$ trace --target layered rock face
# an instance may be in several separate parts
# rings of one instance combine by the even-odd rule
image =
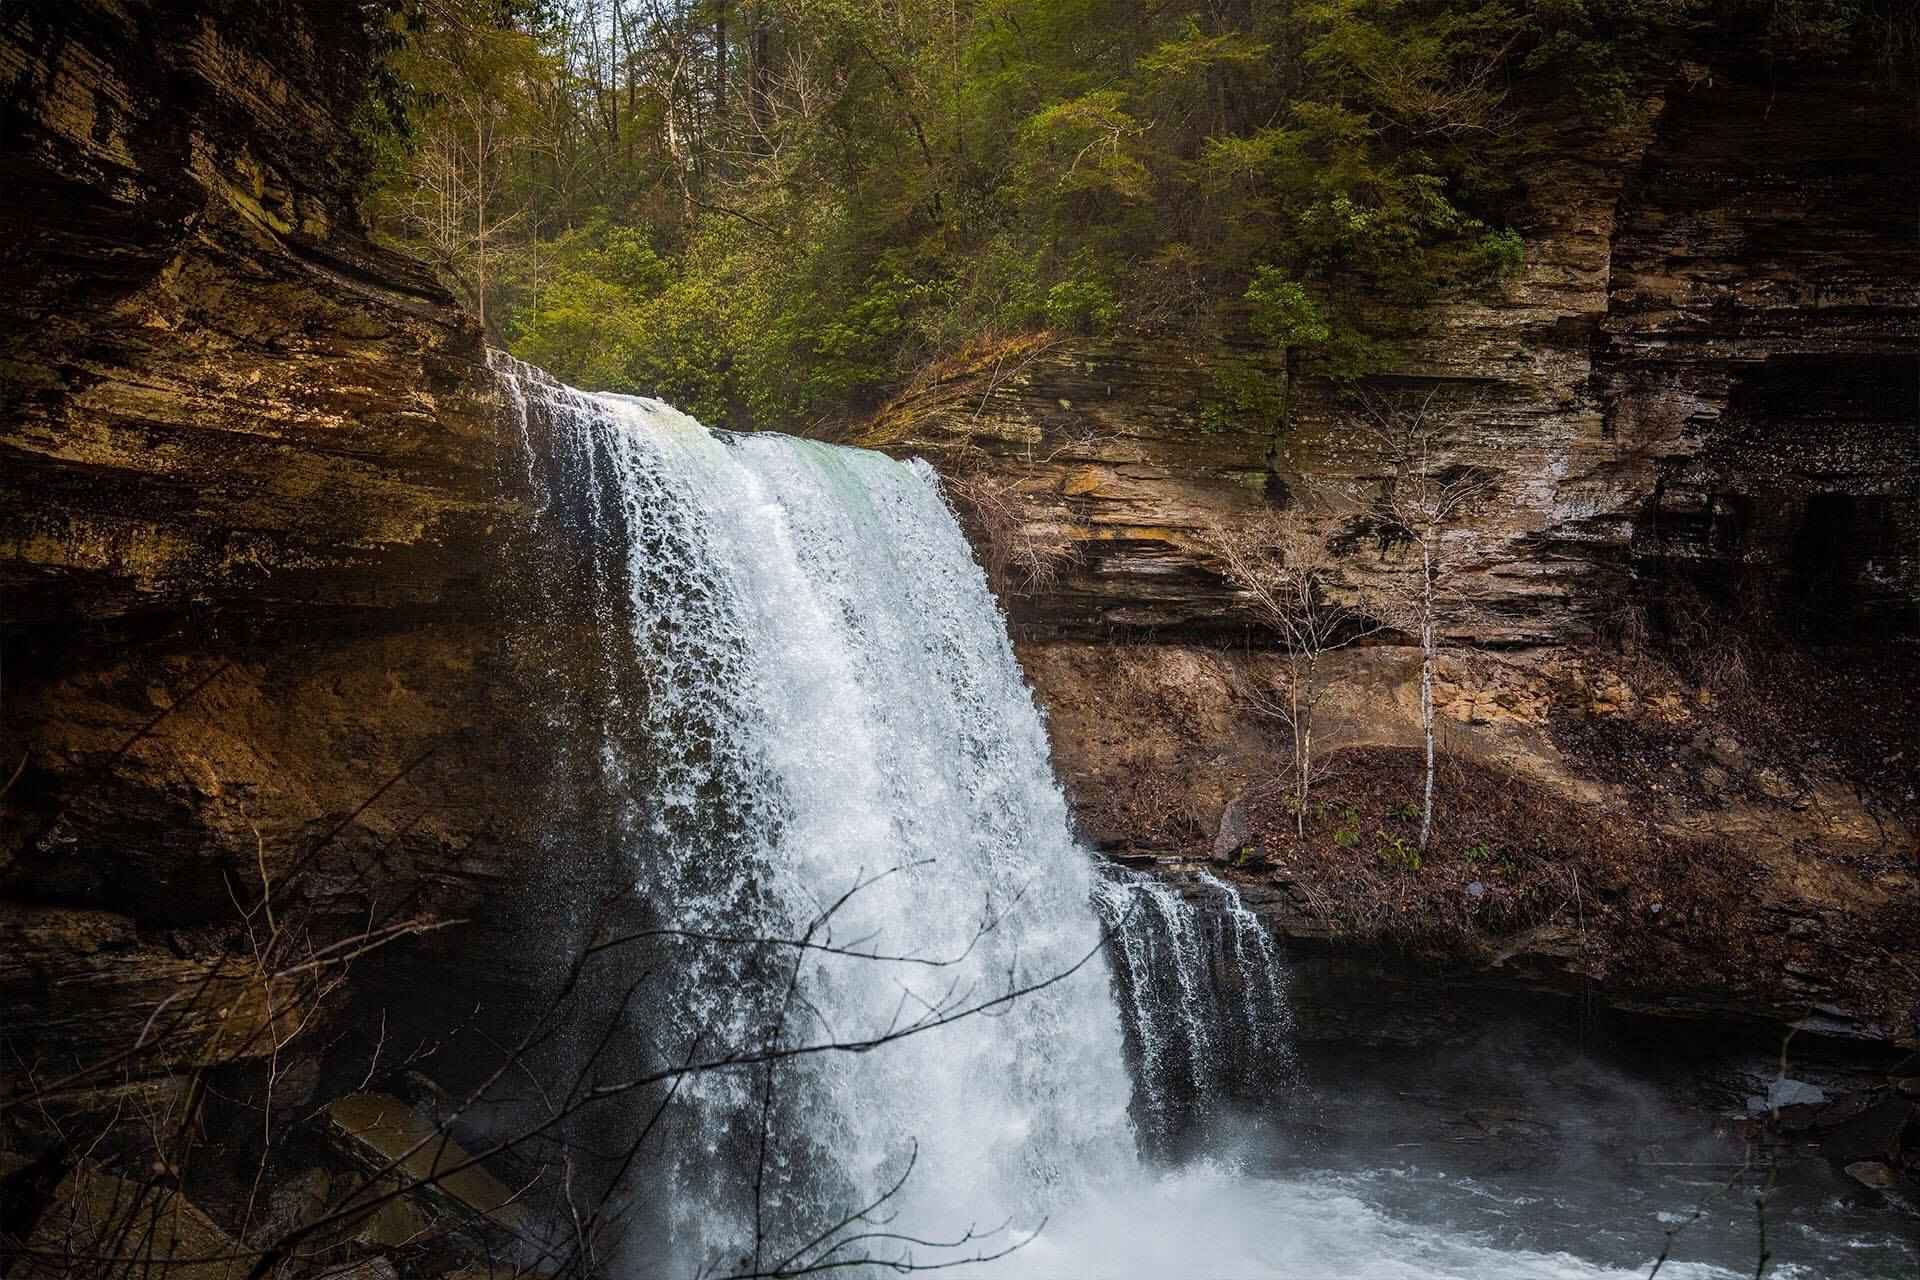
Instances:
[[[356,228],[349,116],[362,96],[367,49],[357,5],[62,3],[9,5],[0,24],[0,532],[5,674],[0,742],[0,989],[9,1089],[60,1082],[76,1108],[118,1091],[174,1097],[207,1062],[270,1055],[310,1013],[311,986],[276,980],[302,946],[458,914],[502,877],[518,817],[500,778],[530,775],[524,699],[510,678],[499,568],[520,499],[507,491],[520,462],[486,376],[480,329],[418,265],[372,246]]]
[[[362,92],[365,39],[355,10],[236,3],[192,6],[27,4],[9,7],[0,50],[7,143],[0,169],[9,194],[0,222],[0,332],[6,336],[0,575],[10,623],[124,616],[192,598],[378,606],[450,600],[475,567],[472,555],[496,515],[497,430],[476,399],[480,330],[416,264],[372,247],[353,228],[350,116]]]
[[[1909,636],[1920,630],[1920,434],[1920,243],[1911,224],[1920,181],[1909,161],[1920,135],[1911,100],[1848,70],[1776,84],[1730,74],[1649,98],[1638,117],[1606,133],[1564,132],[1526,176],[1528,264],[1497,296],[1440,308],[1381,387],[1435,393],[1436,469],[1473,468],[1489,477],[1492,493],[1458,534],[1482,604],[1460,638],[1495,647],[1567,644],[1610,624],[1631,571],[1674,559],[1761,568],[1808,602],[1829,598],[1831,620]],[[1020,499],[1015,513],[1036,540],[1069,551],[1057,580],[1021,594],[1012,611],[1033,638],[1174,640],[1240,627],[1198,533],[1282,496],[1337,508],[1371,492],[1391,470],[1367,414],[1319,382],[1302,383],[1292,428],[1276,440],[1265,422],[1206,419],[1210,371],[1223,353],[1155,340],[1021,343],[983,357],[891,405],[862,435],[863,443],[945,459],[956,471],[989,463]],[[1396,569],[1355,556],[1346,570],[1362,579]]]
[[[1445,554],[1462,569],[1446,611],[1438,696],[1445,750],[1500,770],[1605,832],[1641,831],[1643,848],[1725,839],[1736,852],[1700,853],[1742,884],[1737,901],[1696,905],[1722,923],[1681,930],[1674,961],[1640,986],[1663,1008],[1738,1007],[1787,1021],[1822,1006],[1852,1035],[1908,1037],[1916,939],[1900,921],[1916,902],[1909,711],[1862,690],[1872,715],[1791,724],[1814,744],[1792,762],[1754,721],[1738,725],[1697,673],[1618,659],[1620,642],[1692,626],[1695,664],[1727,661],[1745,643],[1839,655],[1887,678],[1894,702],[1920,666],[1920,240],[1913,231],[1920,126],[1910,98],[1851,68],[1775,79],[1730,65],[1669,86],[1613,130],[1564,132],[1526,175],[1528,264],[1498,295],[1442,308],[1365,407],[1310,379],[1297,386],[1290,430],[1209,412],[1209,372],[1223,353],[1156,341],[1035,341],[992,352],[894,403],[865,430],[864,443],[934,458],[950,473],[1005,584],[1027,667],[1054,726],[1056,757],[1090,836],[1109,849],[1177,861],[1247,844],[1236,800],[1271,790],[1291,747],[1285,727],[1249,708],[1279,669],[1257,615],[1220,574],[1206,531],[1276,506],[1294,506],[1341,552],[1337,576],[1362,604],[1415,563],[1356,533],[1394,467],[1375,437],[1380,403],[1430,407],[1436,473],[1484,476],[1485,495],[1444,534]],[[1417,655],[1386,634],[1332,656],[1318,734],[1322,752],[1418,744]],[[1562,986],[1625,982],[1623,953],[1662,905],[1623,890],[1571,940],[1556,928],[1471,944],[1481,966]],[[1278,927],[1305,940],[1356,932],[1328,919],[1305,867],[1247,877]],[[1844,981],[1825,948],[1881,955],[1873,994]],[[1445,932],[1417,913],[1389,923],[1400,942]]]
[[[1834,638],[1863,633],[1911,639],[1920,629],[1920,245],[1912,215],[1920,200],[1920,175],[1908,160],[1920,139],[1912,95],[1877,89],[1871,76],[1856,72],[1773,84],[1732,78],[1675,95],[1623,199],[1594,374],[1608,436],[1622,455],[1653,460],[1652,495],[1634,510],[1630,549],[1636,559],[1755,566],[1770,580],[1792,623]]]

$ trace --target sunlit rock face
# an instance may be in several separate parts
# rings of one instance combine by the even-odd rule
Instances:
[[[478,567],[473,554],[494,516],[497,434],[477,371],[480,330],[418,264],[374,248],[359,234],[352,203],[358,152],[347,122],[361,95],[367,54],[356,6],[11,4],[0,25],[3,208],[0,223],[0,581],[10,622],[110,616],[170,606],[183,597],[370,606],[436,602]]]
[[[1765,733],[1732,748],[1712,700],[1693,687],[1631,689],[1593,656],[1672,622],[1666,611],[1713,599],[1756,644],[1843,644],[1869,669],[1911,672],[1920,621],[1920,253],[1911,214],[1920,203],[1920,127],[1910,98],[1860,67],[1768,76],[1730,62],[1686,83],[1648,86],[1637,112],[1607,131],[1569,124],[1525,170],[1527,263],[1496,295],[1440,307],[1379,386],[1452,406],[1436,464],[1489,475],[1493,494],[1450,537],[1475,599],[1450,620],[1438,687],[1448,748],[1529,780],[1601,821],[1645,823],[1662,838],[1730,837],[1752,858],[1753,935],[1778,940],[1782,957],[1741,956],[1732,931],[1701,930],[1683,949],[1713,980],[1680,1000],[1677,969],[1664,978],[1679,1004],[1841,1008],[1867,1036],[1906,1025],[1912,994],[1892,966],[1878,1013],[1837,989],[1840,970],[1798,950],[1816,936],[1909,955],[1913,876],[1884,857],[1912,843],[1911,771],[1893,708],[1876,705],[1867,764],[1892,808],[1816,765],[1796,795],[1754,767]],[[859,438],[900,454],[921,453],[998,500],[998,527],[974,529],[988,557],[997,542],[1049,552],[1047,572],[1024,575],[1011,555],[1005,593],[1026,668],[1050,714],[1056,758],[1082,823],[1104,847],[1145,857],[1207,856],[1234,798],[1269,781],[1289,747],[1282,726],[1246,712],[1241,692],[1275,673],[1259,627],[1206,551],[1205,527],[1315,493],[1341,508],[1324,525],[1334,535],[1387,474],[1355,414],[1323,383],[1302,382],[1291,431],[1208,412],[1219,348],[1127,337],[1016,343],[951,368],[878,414]],[[1336,657],[1319,733],[1324,748],[1418,745],[1417,652],[1382,636]],[[1570,721],[1671,736],[1719,778],[1716,750],[1770,794],[1722,795],[1689,810],[1670,783],[1571,760],[1555,726]],[[1411,565],[1361,542],[1339,567],[1361,589]],[[1579,987],[1578,965],[1520,944],[1503,962]],[[1260,901],[1280,929],[1313,944],[1326,929],[1300,902]]]
[[[1752,567],[1777,580],[1791,606],[1902,635],[1920,628],[1920,441],[1914,427],[1920,384],[1920,247],[1911,227],[1920,181],[1910,160],[1920,136],[1910,98],[1849,69],[1772,84],[1735,68],[1693,86],[1651,87],[1637,115],[1608,131],[1568,128],[1525,173],[1527,264],[1496,296],[1442,307],[1382,385],[1440,393],[1453,429],[1440,464],[1488,472],[1498,493],[1461,534],[1484,606],[1461,633],[1482,645],[1564,644],[1610,626],[1631,583],[1680,568]],[[1222,353],[1166,340],[1065,340],[996,350],[890,405],[862,435],[867,442],[989,469],[1016,487],[1024,524],[1040,541],[1072,547],[1058,575],[1019,595],[1012,612],[1034,638],[1214,637],[1244,629],[1195,536],[1204,525],[1313,488],[1345,497],[1377,483],[1383,466],[1352,414],[1320,383],[1301,385],[1294,428],[1277,441],[1258,420],[1206,418],[1210,373]],[[1384,570],[1358,556],[1346,568],[1360,578]]]

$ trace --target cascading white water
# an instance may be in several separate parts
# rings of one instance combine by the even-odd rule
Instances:
[[[601,765],[628,809],[622,816],[637,893],[681,927],[720,935],[802,937],[860,954],[802,953],[786,1014],[744,991],[737,947],[683,948],[668,1046],[702,1035],[712,1047],[858,1041],[976,1007],[1021,987],[1073,970],[1100,947],[1090,858],[1072,839],[1066,807],[1049,768],[1046,737],[984,580],[927,466],[776,435],[720,436],[658,402],[575,393],[514,371],[516,389],[543,402],[547,452],[585,493],[595,527],[616,530],[621,600],[612,602],[646,678],[616,715],[641,718],[660,753],[642,787],[613,737]],[[780,1069],[773,1161],[832,1165],[776,1178],[768,1216],[800,1224],[882,1195],[914,1160],[913,1173],[892,1206],[926,1232],[947,1236],[1013,1219],[1030,1227],[1079,1175],[1134,1159],[1119,1021],[1098,960],[1060,982],[952,1027],[890,1043],[883,1052],[806,1057]],[[678,1236],[719,1257],[751,1253],[754,1241],[698,1148],[674,1187]],[[688,1099],[720,1127],[751,1113],[765,1079],[745,1071],[690,1080]]]
[[[1164,883],[1098,868],[1073,838],[1042,725],[985,582],[928,466],[776,435],[719,435],[657,401],[576,392],[501,356],[495,363],[527,421],[529,474],[556,527],[585,549],[601,641],[595,769],[609,805],[614,862],[652,918],[678,932],[669,990],[633,1019],[632,1037],[654,1061],[882,1040],[906,1026],[942,1024],[865,1052],[823,1052],[689,1077],[678,1096],[688,1136],[647,1157],[661,1174],[674,1263],[723,1275],[795,1259],[839,1266],[861,1256],[948,1263],[1000,1248],[1053,1221],[1001,1274],[1112,1277],[1172,1275],[1594,1277],[1617,1274],[1560,1254],[1514,1252],[1384,1218],[1338,1188],[1242,1177],[1217,1162],[1162,1175],[1143,1162],[1130,1109],[1150,1147],[1214,1092],[1231,1059],[1267,1090],[1289,1082],[1283,975],[1268,935],[1228,885],[1206,879],[1212,923]],[[887,1239],[802,1248],[822,1224],[884,1200],[846,1233]],[[1001,1006],[999,996],[1066,975]],[[907,1244],[906,1234],[959,1248]]]
[[[1104,875],[1095,891],[1095,909],[1112,934],[1109,955],[1136,1079],[1136,1109],[1145,1142],[1162,1151],[1183,1136],[1207,1139],[1211,1122],[1222,1114],[1232,1092],[1273,1097],[1293,1085],[1291,1051],[1284,1037],[1290,1023],[1282,968],[1270,936],[1231,885],[1205,873],[1197,878],[1200,906],[1166,881],[1114,868]]]

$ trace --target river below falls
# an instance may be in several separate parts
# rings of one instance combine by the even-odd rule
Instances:
[[[960,1273],[1069,1280],[1332,1280],[1609,1280],[1648,1276],[1664,1246],[1669,1253],[1658,1275],[1680,1280],[1755,1276],[1761,1238],[1751,1188],[1728,1190],[1731,1171],[1598,1170],[1582,1175],[1474,1175],[1416,1162],[1317,1167],[1281,1152],[1226,1161],[1201,1161],[1157,1174],[1121,1177],[1055,1217],[1012,1255]],[[1797,1172],[1778,1179],[1766,1198],[1766,1275],[1781,1280],[1889,1280],[1920,1274],[1913,1219],[1861,1205],[1828,1178]]]

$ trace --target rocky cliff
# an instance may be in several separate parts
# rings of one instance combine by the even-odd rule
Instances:
[[[1257,616],[1220,572],[1207,529],[1290,504],[1341,554],[1337,576],[1361,605],[1412,567],[1365,531],[1368,506],[1392,475],[1366,404],[1322,381],[1302,382],[1289,429],[1208,412],[1209,370],[1225,353],[1167,340],[1033,340],[988,352],[895,402],[862,431],[864,443],[941,460],[1004,583],[1028,669],[1053,721],[1057,758],[1090,836],[1123,856],[1254,861],[1246,879],[1284,933],[1409,946],[1443,964],[1578,988],[1593,982],[1658,1008],[1735,1007],[1789,1021],[1813,1011],[1849,1035],[1916,1037],[1916,724],[1910,688],[1920,671],[1920,243],[1911,224],[1920,182],[1909,160],[1920,135],[1911,97],[1855,68],[1781,76],[1730,59],[1649,94],[1633,117],[1606,131],[1564,128],[1525,173],[1527,266],[1498,296],[1441,307],[1371,394],[1434,407],[1434,472],[1481,477],[1487,497],[1445,535],[1453,564],[1438,692],[1445,749],[1479,779],[1457,780],[1454,853],[1398,875],[1396,808],[1417,795],[1417,654],[1388,631],[1335,655],[1319,732],[1334,775],[1304,841],[1293,836],[1274,791],[1288,747],[1284,727],[1252,709],[1279,673]],[[1850,976],[1827,957],[1877,956]],[[1552,849],[1506,852],[1558,829]],[[1713,869],[1696,884],[1678,863]]]
[[[10,4],[0,24],[0,505],[0,591],[5,682],[0,692],[0,987],[8,1094],[51,1089],[62,1101],[35,1115],[8,1106],[9,1137],[40,1147],[63,1106],[113,1115],[124,1129],[160,1126],[208,1063],[271,1058],[323,993],[331,1013],[349,993],[287,976],[344,938],[406,943],[485,893],[516,843],[498,779],[528,772],[523,705],[508,677],[499,555],[518,507],[505,488],[514,462],[476,325],[418,265],[370,245],[356,224],[350,115],[363,96],[367,43],[355,5]]]
[[[1911,223],[1920,181],[1904,160],[1920,137],[1911,98],[1850,69],[1773,84],[1732,70],[1650,96],[1638,116],[1606,132],[1562,129],[1527,174],[1527,265],[1497,296],[1438,308],[1381,385],[1441,391],[1446,464],[1484,470],[1495,491],[1467,532],[1484,607],[1462,638],[1495,647],[1574,643],[1613,623],[1629,582],[1674,559],[1756,569],[1831,627],[1910,637],[1920,628],[1920,437],[1920,246]],[[1276,440],[1268,421],[1209,418],[1207,373],[1223,352],[1157,339],[1027,341],[990,351],[893,403],[859,437],[883,448],[926,451],[963,470],[985,461],[1013,483],[1019,525],[1065,553],[1059,578],[1018,597],[1012,612],[1036,639],[1190,638],[1239,624],[1195,534],[1207,523],[1258,507],[1278,492],[1348,491],[1382,479],[1382,458],[1365,440],[1366,418],[1330,385],[1310,379],[1300,388],[1293,426]],[[1353,573],[1383,571],[1355,557]]]

